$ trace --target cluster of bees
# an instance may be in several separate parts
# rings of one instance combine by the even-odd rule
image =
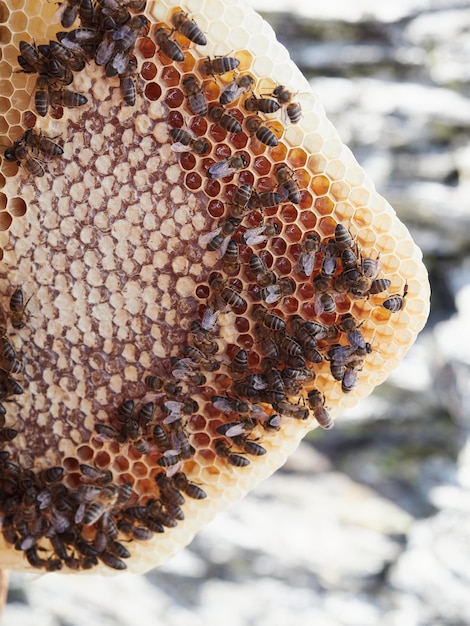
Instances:
[[[145,376],[146,398],[124,400],[107,423],[95,423],[95,439],[131,448],[141,455],[158,454],[152,473],[155,485],[151,495],[140,495],[132,482],[116,483],[112,471],[81,463],[74,476],[74,487],[67,486],[68,472],[59,466],[33,473],[13,461],[8,450],[0,449],[0,511],[4,539],[24,553],[30,565],[52,571],[62,568],[89,569],[100,562],[116,570],[125,569],[130,553],[122,541],[146,541],[183,520],[185,496],[199,501],[207,497],[205,491],[185,474],[185,464],[198,454],[192,443],[191,420],[206,413],[208,403],[218,418],[210,422],[212,452],[223,464],[243,468],[268,452],[264,444],[290,419],[306,420],[313,415],[323,429],[333,425],[323,393],[315,387],[315,379],[325,363],[344,394],[353,391],[365,359],[373,350],[352,313],[338,311],[338,301],[364,299],[388,291],[390,280],[380,276],[380,260],[363,256],[348,228],[338,223],[332,236],[323,238],[312,229],[299,240],[295,267],[284,275],[276,271],[268,250],[273,239],[282,236],[282,225],[276,220],[266,221],[263,214],[285,204],[300,205],[303,192],[294,172],[285,162],[274,166],[271,189],[240,181],[231,194],[226,216],[213,230],[200,236],[199,245],[214,253],[218,263],[208,279],[207,300],[201,308],[200,320],[192,322],[182,354],[162,360],[161,371]],[[78,16],[81,27],[58,34],[58,40],[42,46],[21,41],[19,61],[22,71],[36,74],[35,109],[41,117],[62,107],[82,106],[88,99],[66,88],[90,60],[103,67],[107,77],[118,76],[123,103],[133,106],[136,101],[137,60],[133,52],[138,38],[149,34],[150,23],[143,14],[145,0],[64,0],[56,13],[64,28],[70,28]],[[205,118],[234,136],[244,132],[268,149],[278,146],[282,129],[267,117],[280,111],[284,125],[299,123],[303,112],[293,93],[280,84],[268,94],[254,94],[254,77],[237,71],[241,61],[234,56],[199,59],[198,73],[216,82],[233,71],[233,80],[222,85],[218,102],[207,103],[203,85],[194,74],[185,74],[181,86],[187,108],[196,116]],[[179,64],[185,60],[181,36],[191,44],[205,46],[207,38],[190,16],[180,9],[171,15],[171,27],[161,26],[152,33],[160,54]],[[30,129],[5,152],[6,161],[16,161],[34,176],[44,176],[43,160],[62,155],[60,146],[40,132]],[[3,329],[0,338],[0,400],[23,391],[12,375],[24,370]],[[246,314],[252,325],[253,345],[230,345],[222,351],[219,324],[221,314]],[[173,151],[202,157],[211,151],[210,141],[181,126],[168,128]],[[222,181],[249,168],[248,158],[241,151],[204,167],[205,177]],[[307,318],[298,313],[286,314],[283,302],[308,283],[312,285],[314,315]],[[20,289],[10,299],[10,317],[13,328],[23,328],[27,303]],[[207,392],[220,370],[232,380],[224,395]],[[402,294],[392,294],[381,305],[392,313],[403,309],[407,285]],[[5,427],[5,409],[1,403],[0,442],[12,441],[18,431]],[[246,117],[232,107],[242,98]]]
[[[162,473],[155,475],[156,492],[159,496],[148,499],[145,504],[139,504],[131,482],[114,483],[112,471],[81,463],[77,472],[79,484],[75,489],[68,488],[63,481],[65,474],[63,466],[56,466],[37,472],[25,469],[11,460],[8,451],[0,450],[0,507],[3,537],[18,550],[23,551],[30,566],[56,572],[65,566],[72,570],[91,569],[100,562],[116,570],[126,569],[125,560],[132,555],[123,543],[135,540],[144,541],[149,540],[157,533],[163,533],[166,528],[173,528],[184,516],[181,506],[185,503],[185,496],[196,499],[206,498],[206,493],[197,485],[189,481],[184,473],[178,472],[169,477]]]
[[[24,393],[23,388],[14,377],[16,375],[22,375],[24,371],[24,365],[20,356],[13,346],[8,336],[7,328],[1,326],[0,331],[0,446],[3,448],[5,444],[11,441],[17,436],[18,432],[16,428],[6,426],[6,415],[7,411],[4,402],[8,402],[14,396],[20,395]],[[26,309],[28,303],[21,288],[16,288],[9,300],[8,318],[13,329],[20,330],[25,327]]]

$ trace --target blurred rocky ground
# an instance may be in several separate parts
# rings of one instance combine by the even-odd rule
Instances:
[[[163,568],[144,576],[120,576],[112,579],[51,575],[32,580],[25,575],[13,575],[3,626],[153,626],[288,626],[470,626],[470,261],[470,99],[470,11],[467,1],[435,0],[395,0],[391,2],[337,0],[301,2],[293,14],[291,0],[251,0],[254,7],[262,11],[309,80],[343,138],[422,247],[432,282],[432,314],[428,325],[398,371],[355,410],[337,422],[334,432],[315,432],[280,471],[200,533],[191,546]]]

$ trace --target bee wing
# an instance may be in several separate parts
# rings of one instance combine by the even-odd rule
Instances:
[[[214,179],[223,178],[232,174],[236,172],[236,169],[230,166],[229,160],[225,160],[221,161],[210,166],[207,172],[207,177]]]
[[[114,41],[103,40],[99,45],[96,52],[95,57],[95,61],[97,65],[105,65],[112,57],[115,50],[116,42]]]
[[[261,226],[249,229],[245,232],[243,236],[245,241],[247,245],[256,245],[257,243],[261,243],[266,240],[266,236],[262,233],[264,233],[265,226],[261,224]]]
[[[220,397],[215,400],[212,401],[212,404],[217,408],[223,412],[227,412],[232,413],[233,409],[228,399],[227,400],[224,398]]]
[[[244,90],[239,86],[235,80],[226,87],[223,91],[221,95],[220,100],[221,104],[228,104],[232,102],[236,99],[242,94]]]
[[[53,14],[51,18],[51,24],[56,24],[61,23],[62,17],[65,12],[66,11],[68,6],[66,1],[65,1],[61,3],[57,9]]]
[[[250,407],[250,416],[256,419],[265,420],[269,417],[268,416],[267,414],[261,406],[255,404],[251,404]]]
[[[116,70],[118,74],[122,74],[127,69],[128,63],[128,57],[125,52],[117,52],[112,60],[112,65]]]
[[[185,145],[180,142],[176,142],[171,145],[171,150],[177,153],[186,152],[191,151],[191,150],[190,146]]]
[[[180,460],[175,464],[168,468],[167,467],[166,476],[169,478],[173,476],[175,474],[179,472],[184,464],[184,460]]]
[[[319,293],[315,293],[314,300],[314,310],[316,315],[319,316],[323,314],[324,310],[324,306],[321,300],[321,294]]]
[[[246,432],[244,427],[243,424],[236,424],[228,429],[225,433],[225,436],[230,437],[234,437],[242,434]]]
[[[225,238],[222,244],[218,250],[217,251],[217,258],[220,259],[224,256],[227,250],[229,244],[231,240],[231,236]]]
[[[287,106],[282,106],[281,109],[281,115],[282,123],[286,126],[290,125],[290,120],[287,111]]]
[[[299,272],[306,276],[310,276],[313,271],[315,263],[315,254],[307,252],[302,252],[299,257],[298,262],[298,266]]]
[[[211,240],[221,232],[222,228],[223,227],[219,227],[214,230],[210,232],[206,233],[203,234],[199,236],[198,242],[201,247],[205,247]]]
[[[277,302],[281,297],[281,293],[280,289],[278,285],[270,285],[266,288],[268,293],[268,294],[266,298],[265,299],[266,303],[270,303],[269,304]]]
[[[201,324],[204,330],[208,331],[213,330],[217,322],[220,312],[219,310],[216,310],[212,307],[208,307],[204,313],[203,318]]]
[[[112,39],[115,41],[121,40],[127,38],[129,34],[131,31],[128,25],[126,24],[125,24],[120,27],[112,32]]]

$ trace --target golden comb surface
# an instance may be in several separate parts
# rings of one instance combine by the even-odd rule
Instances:
[[[53,158],[29,143],[19,163],[3,158],[0,179],[0,289],[3,312],[0,389],[6,411],[2,428],[0,498],[3,527],[2,568],[108,572],[124,569],[140,573],[165,562],[218,513],[280,467],[306,433],[320,423],[328,428],[333,418],[371,392],[397,366],[426,322],[429,309],[429,285],[418,247],[339,138],[306,81],[265,22],[240,0],[189,0],[182,6],[168,0],[149,3],[143,10],[151,29],[138,35],[135,46],[136,72],[126,75],[136,87],[136,104],[127,105],[119,76],[111,78],[92,60],[73,74],[73,83],[65,88],[88,99],[77,107],[60,106],[57,83],[51,88],[46,116],[35,109],[37,72],[19,72],[20,40],[40,45],[56,39],[57,5],[27,0],[0,4],[0,144],[11,147],[31,127],[36,141],[46,138],[63,148],[63,154]],[[228,56],[238,59],[238,67],[223,74],[209,73],[207,63]],[[246,110],[252,95],[280,103],[278,110],[266,113]],[[213,109],[234,96],[223,108],[227,130],[214,122]],[[236,195],[242,186],[253,204],[245,206]],[[175,43],[184,60],[171,59]],[[115,39],[101,35],[115,54]],[[204,35],[205,46],[187,39]],[[131,19],[143,13],[132,4]],[[104,0],[94,7],[120,5]],[[234,119],[243,127],[234,133]]]

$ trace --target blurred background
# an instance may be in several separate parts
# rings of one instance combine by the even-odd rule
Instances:
[[[251,0],[251,5],[265,16],[308,79],[342,138],[411,231],[423,251],[432,284],[432,313],[428,324],[400,368],[359,407],[337,422],[332,432],[314,431],[282,469],[201,532],[190,546],[165,567],[143,576],[120,575],[116,578],[12,575],[8,602],[1,621],[2,626],[154,626],[288,626],[470,626],[470,373],[470,144],[470,11],[467,1],[437,0],[354,0],[307,0],[293,13],[291,0]]]

